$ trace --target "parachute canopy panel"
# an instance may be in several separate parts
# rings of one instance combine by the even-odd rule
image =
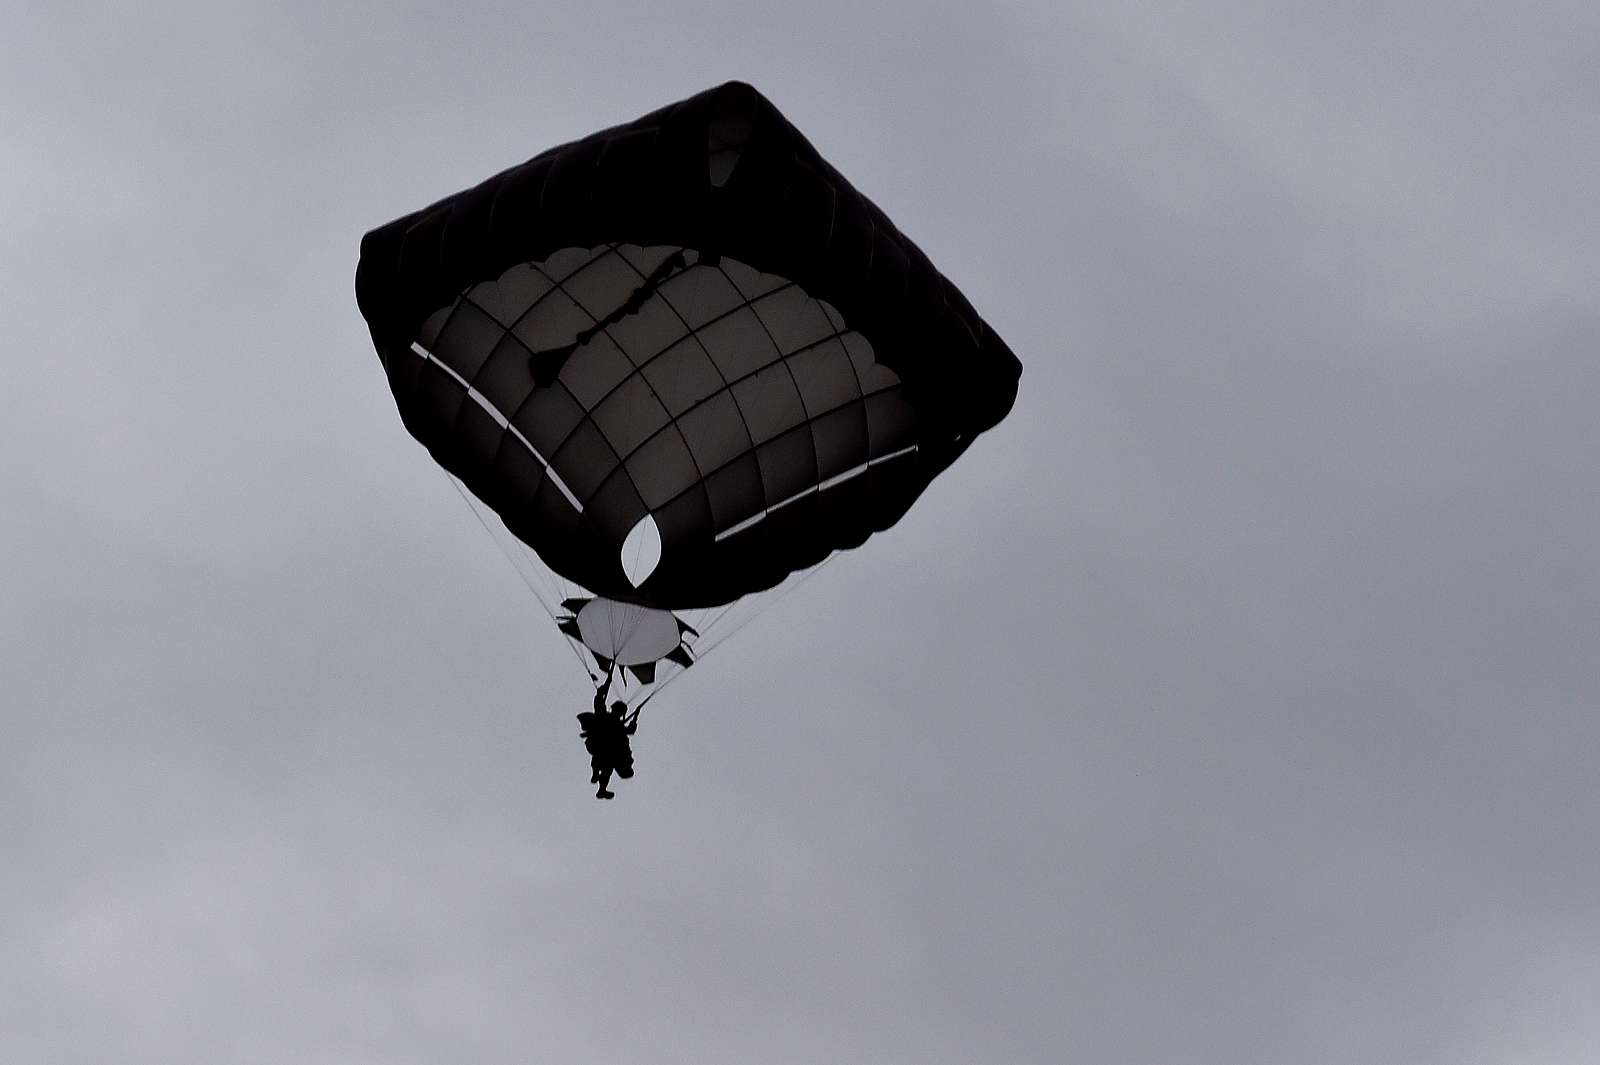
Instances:
[[[577,613],[575,619],[580,641],[596,656],[623,666],[634,667],[650,665],[665,659],[680,647],[683,638],[677,619],[669,612],[598,597],[585,604]]]
[[[894,523],[943,468],[1010,410],[1021,366],[957,290],[752,87],[731,82],[629,123],[559,147],[365,236],[356,293],[407,429],[555,571],[607,600],[661,611],[718,605],[771,586]]]

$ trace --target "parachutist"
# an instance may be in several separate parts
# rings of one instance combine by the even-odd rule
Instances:
[[[628,737],[636,734],[638,711],[628,714],[626,702],[616,701],[607,709],[604,703],[613,677],[609,676],[596,692],[593,711],[577,715],[586,749],[591,756],[591,783],[599,784],[596,798],[611,799],[615,795],[607,788],[613,773],[624,780],[633,776],[633,757]]]
[[[497,541],[502,524],[516,545],[506,553],[519,572],[526,560],[570,597],[546,605],[598,688],[593,714],[579,714],[598,798],[609,798],[611,776],[631,777],[634,716],[608,705],[617,676],[638,708],[701,655],[687,611],[721,624],[734,603],[771,604],[777,585],[890,528],[973,440],[1005,418],[1015,402],[1021,364],[962,294],[878,207],[853,187],[765,97],[746,83],[731,82],[548,150],[365,234],[355,278],[357,299],[406,430],[433,456]]]

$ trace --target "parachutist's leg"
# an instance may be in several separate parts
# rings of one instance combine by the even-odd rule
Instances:
[[[608,790],[608,786],[612,773],[611,768],[607,767],[598,771],[599,773],[599,789],[596,794],[596,798],[608,799],[613,797],[613,793]]]

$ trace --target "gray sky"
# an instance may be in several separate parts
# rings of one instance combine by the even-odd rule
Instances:
[[[242,1063],[738,1062],[1551,1065],[1600,1061],[1600,719],[1599,136],[1600,21],[1589,4],[1259,5],[1070,5],[462,3],[29,5],[8,12],[0,53],[0,305],[9,343],[0,432],[0,1057],[13,1062]],[[351,293],[361,232],[529,155],[734,76],[754,82],[963,288],[1025,363],[1019,403],[898,524],[767,612],[654,704],[637,741],[641,771],[612,804],[593,801],[574,722],[587,682],[493,544],[399,423]]]

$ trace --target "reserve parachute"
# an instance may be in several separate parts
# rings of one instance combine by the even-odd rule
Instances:
[[[748,617],[762,596],[895,523],[936,476],[1011,410],[1021,365],[958,290],[755,89],[733,81],[621,125],[560,146],[365,234],[355,291],[404,425],[456,483],[594,678],[617,677],[624,699],[637,706]]]

